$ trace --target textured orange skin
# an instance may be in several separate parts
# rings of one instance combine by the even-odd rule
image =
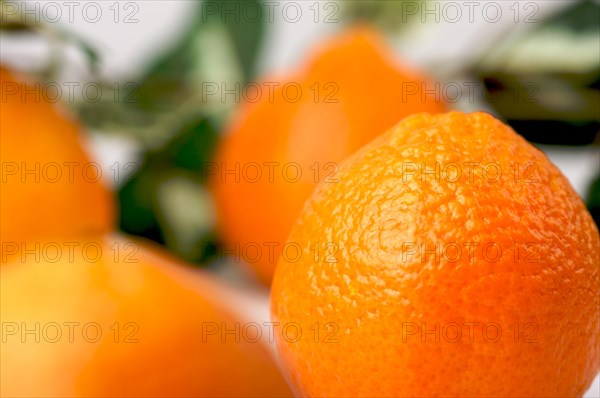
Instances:
[[[25,80],[0,66],[0,155],[3,166],[0,194],[0,234],[3,242],[21,242],[53,237],[67,237],[81,234],[109,232],[114,226],[114,207],[111,194],[101,181],[95,182],[95,169],[90,169],[87,181],[82,173],[84,166],[92,162],[84,152],[80,141],[81,131],[77,123],[66,116],[57,104],[51,102],[40,93],[37,97],[31,84],[27,88],[26,95],[22,96]],[[55,180],[57,167],[43,169],[50,164],[58,164],[63,175]],[[73,169],[73,181],[70,180],[68,162],[79,163]],[[22,175],[21,170],[34,170],[37,162],[39,170],[36,174]],[[15,164],[18,169],[15,175],[10,174],[6,166]],[[18,90],[13,94],[12,89]]]
[[[81,250],[75,250],[75,261],[71,262],[65,251],[62,262],[52,263],[31,261],[22,264],[18,259],[1,267],[1,316],[3,324],[25,322],[30,330],[37,321],[43,327],[48,323],[78,322],[70,343],[67,325],[62,327],[63,334],[59,343],[50,342],[57,333],[51,328],[38,344],[33,334],[25,335],[25,343],[21,342],[22,334],[3,336],[0,353],[1,395],[8,397],[151,397],[272,397],[292,396],[290,390],[262,343],[235,342],[232,335],[223,343],[219,334],[203,337],[202,322],[224,322],[232,330],[237,319],[230,315],[223,303],[226,299],[219,283],[207,275],[187,268],[142,242],[135,242],[140,251],[135,252],[129,240],[118,237],[107,237],[99,240],[81,240],[79,248],[91,242],[103,246],[100,261],[88,262],[81,256]],[[102,339],[95,343],[86,342],[82,336],[82,327],[89,322],[96,322],[102,329]],[[119,336],[115,343],[115,332],[109,328],[119,322]],[[139,327],[133,336],[134,328],[124,328],[131,321]],[[95,337],[95,329],[91,328],[86,336]],[[117,244],[119,248],[118,262],[114,261]],[[124,343],[127,336],[139,342]],[[97,255],[91,250],[92,259]]]
[[[340,168],[340,184],[321,184],[307,203],[289,238],[305,249],[299,262],[280,260],[273,282],[271,300],[273,322],[297,322],[305,333],[298,343],[289,343],[279,337],[275,342],[296,394],[304,396],[413,396],[502,397],[581,396],[599,369],[599,289],[600,241],[597,229],[580,198],[555,166],[541,153],[499,121],[484,113],[433,115],[422,114],[409,117],[345,161]],[[504,170],[500,181],[491,184],[478,167],[454,183],[424,175],[402,177],[402,162],[423,162],[427,165],[472,162],[495,162]],[[483,256],[481,246],[475,248],[472,256],[455,254],[402,257],[402,242],[427,243],[430,251],[436,243],[495,242],[505,249],[504,254]],[[423,323],[429,331],[456,321],[463,331],[460,340],[453,343],[456,329],[447,329],[447,338],[424,334],[424,327],[414,336],[408,322]],[[536,183],[525,183],[513,175],[511,164],[531,162],[537,165]],[[334,242],[339,249],[331,258],[323,251],[316,257],[311,245]],[[337,343],[323,343],[328,321],[338,325]],[[495,329],[488,331],[489,340],[483,339],[483,324],[498,323],[504,333],[495,344]],[[520,331],[518,344],[509,325],[531,323],[539,328],[532,337],[533,327]],[[531,243],[530,250],[516,257],[507,248],[516,243]],[[316,344],[310,326],[319,323],[322,335]],[[464,322],[478,322],[472,341]]]
[[[256,261],[255,250],[245,257],[264,284],[270,284],[280,251],[306,199],[310,196],[317,182],[325,180],[328,175],[335,179],[335,166],[327,163],[337,163],[392,126],[403,117],[418,112],[444,112],[447,106],[431,96],[423,103],[420,95],[413,95],[403,99],[405,84],[423,84],[427,79],[416,72],[398,64],[377,33],[363,27],[357,27],[333,38],[315,51],[310,61],[285,77],[265,79],[266,83],[279,82],[271,99],[265,85],[259,101],[255,103],[245,103],[230,125],[216,157],[217,164],[232,169],[237,162],[241,168],[252,162],[262,165],[266,162],[277,162],[273,182],[269,181],[268,166],[262,167],[263,177],[257,182],[250,182],[253,176],[235,181],[233,176],[214,175],[211,182],[219,217],[219,229],[229,249],[233,249],[237,243],[244,257],[244,249],[255,242],[262,247],[262,254]],[[296,169],[288,169],[288,182],[282,176],[284,164],[298,163],[303,177],[294,183]],[[297,102],[290,102],[296,94],[295,88],[286,88],[288,97],[284,97],[284,86],[289,83],[301,84],[302,96]],[[277,244],[272,257],[265,243],[272,242]],[[314,163],[318,163],[319,175],[315,175]],[[315,101],[315,91],[320,97]]]

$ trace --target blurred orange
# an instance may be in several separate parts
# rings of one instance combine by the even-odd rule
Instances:
[[[338,184],[321,184],[307,203],[289,238],[303,247],[299,256],[281,258],[273,283],[271,295],[273,322],[296,325],[309,335],[292,342],[276,335],[278,350],[298,396],[428,397],[435,396],[478,397],[576,397],[584,393],[599,370],[599,330],[600,238],[596,226],[577,193],[549,160],[508,127],[488,114],[449,113],[442,115],[417,115],[409,117],[345,161],[340,168]]]
[[[1,298],[2,338],[0,353],[1,396],[10,397],[234,397],[280,397],[292,395],[273,361],[261,341],[253,342],[255,335],[239,335],[245,325],[225,310],[228,298],[219,284],[205,274],[186,268],[147,244],[128,241],[121,237],[107,237],[100,239],[74,241],[69,244],[49,241],[40,246],[43,255],[26,254],[26,263],[21,262],[21,254],[15,255],[1,269]]]
[[[3,242],[21,242],[50,237],[67,237],[83,234],[105,232],[111,230],[114,224],[114,205],[110,193],[100,180],[101,172],[98,165],[91,162],[82,147],[80,126],[46,95],[50,90],[44,90],[5,68],[0,66],[0,95],[1,99],[0,136],[0,154],[2,162],[2,179],[0,189],[0,231]]]
[[[311,60],[284,78],[269,78],[246,93],[248,99],[232,122],[218,152],[211,180],[219,218],[219,228],[230,252],[235,251],[251,265],[262,282],[270,284],[276,263],[290,230],[304,203],[318,182],[336,183],[338,162],[393,125],[403,117],[416,112],[443,112],[447,106],[432,95],[422,99],[423,84],[430,90],[434,87],[422,74],[398,63],[377,33],[366,27],[356,27],[330,40],[314,51]],[[418,94],[408,95],[416,90]]]

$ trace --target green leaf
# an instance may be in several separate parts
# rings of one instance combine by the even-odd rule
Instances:
[[[600,126],[600,93],[593,86],[594,78],[598,73],[582,74],[513,74],[501,72],[485,73],[480,75],[485,89],[483,98],[489,106],[520,134],[530,141],[539,143],[559,145],[588,145],[596,139]]]
[[[591,185],[589,189],[588,197],[587,202],[587,206],[597,226],[600,228],[600,174],[596,179]]]
[[[240,70],[242,83],[254,77],[255,64],[264,32],[266,12],[262,1],[252,1],[252,6],[261,10],[262,17],[254,21],[246,17],[241,11],[229,14],[221,12],[226,7],[238,6],[239,10],[248,8],[248,2],[215,1],[198,2],[193,22],[188,26],[177,44],[149,64],[146,72],[140,81],[139,104],[142,109],[161,111],[171,111],[188,98],[201,92],[203,81],[213,81],[221,69]],[[231,56],[218,59],[218,63],[208,61],[229,48],[233,49]],[[204,40],[208,37],[212,40]]]
[[[205,249],[203,242],[207,234],[211,233],[215,224],[215,218],[209,193],[199,182],[198,174],[179,170],[174,170],[161,178],[157,199],[160,206],[158,217],[166,241],[166,245],[172,252],[189,261],[200,261],[204,255]]]
[[[121,211],[120,228],[127,233],[145,237],[166,245],[172,252],[191,262],[201,262],[214,254],[215,246],[210,237],[214,232],[214,216],[209,195],[204,186],[204,169],[210,160],[219,136],[213,121],[197,114],[176,127],[176,131],[169,133],[172,137],[161,146],[147,152],[144,164],[138,171],[135,176],[124,185],[119,192],[119,198]]]
[[[349,24],[356,22],[365,22],[377,26],[383,30],[391,32],[396,32],[400,31],[411,23],[417,20],[420,13],[416,11],[426,6],[426,2],[431,0],[423,0],[416,2],[412,0],[376,1],[350,0],[334,2],[321,2],[319,18],[325,22],[333,20],[339,20]]]
[[[193,88],[189,84],[191,72],[196,67],[197,59],[200,55],[196,54],[192,51],[192,43],[197,30],[193,25],[187,29],[182,38],[175,46],[150,63],[144,75],[139,81],[140,87],[138,92],[139,106],[144,109],[155,110],[169,110],[174,106],[173,104],[190,95]]]
[[[590,31],[599,31],[600,29],[599,21],[600,15],[600,2],[589,0],[580,0],[573,3],[572,7],[553,17],[544,22],[543,28],[550,26],[558,26],[580,33]]]
[[[25,23],[16,21],[14,22],[9,21],[7,22],[0,22],[0,30],[3,31],[19,33],[35,33],[35,30],[29,25]]]
[[[586,0],[571,2],[570,6],[556,14],[542,20],[530,29],[522,33],[518,33],[511,35],[508,31],[506,36],[501,36],[497,45],[489,46],[482,58],[477,61],[478,65],[472,65],[478,70],[502,70],[515,73],[555,73],[559,72],[584,73],[597,70],[600,65],[599,51],[600,45],[600,27],[598,23],[600,12],[600,2]]]
[[[219,133],[214,127],[212,122],[206,118],[200,118],[189,122],[183,125],[180,130],[166,146],[161,153],[162,156],[166,157],[169,164],[175,167],[192,171],[202,171],[206,165],[206,162],[210,161],[219,137]]]
[[[98,75],[100,63],[100,57],[98,53],[91,45],[81,38],[74,35],[69,35],[70,37],[80,49],[84,55],[88,63],[90,70],[94,75]]]
[[[590,187],[587,202],[589,207],[599,207],[600,209],[600,176],[598,176],[595,181],[594,181]]]
[[[262,1],[244,1],[208,0],[203,10],[217,10],[217,12],[204,17],[203,20],[212,23],[220,23],[224,25],[231,41],[237,57],[243,71],[245,82],[249,81],[255,78],[255,64],[265,30],[266,20],[268,13]],[[227,13],[222,11],[233,8],[237,12]],[[248,10],[252,10],[251,14]],[[248,12],[241,12],[245,10]],[[256,11],[256,18],[254,14]]]
[[[65,58],[64,51],[66,44],[70,42],[74,44],[83,54],[92,73],[97,75],[100,59],[98,54],[91,44],[87,42],[84,38],[68,30],[62,29],[57,25],[38,20],[24,17],[23,13],[27,9],[19,7],[17,4],[12,4],[11,12],[6,14],[8,7],[6,6],[7,2],[0,0],[0,31],[18,34],[34,34],[41,35],[50,40],[51,48],[49,65],[43,69],[40,73],[54,79],[53,75],[62,64]]]
[[[120,188],[118,195],[120,211],[119,222],[120,229],[125,232],[133,235],[142,236],[162,244],[165,240],[156,214],[158,207],[156,200],[158,186],[157,177],[155,171],[146,164],[139,170],[137,174]]]

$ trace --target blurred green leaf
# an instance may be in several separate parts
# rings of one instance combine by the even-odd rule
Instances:
[[[92,73],[97,76],[100,59],[97,52],[88,42],[78,35],[68,30],[63,29],[56,24],[48,23],[35,18],[25,18],[22,12],[27,12],[27,7],[21,7],[14,1],[8,2],[0,0],[0,32],[14,34],[34,34],[43,36],[49,39],[51,48],[50,55],[47,65],[43,66],[37,73],[49,80],[53,80],[61,66],[65,57],[64,52],[67,43],[73,43],[83,54]]]
[[[600,174],[591,185],[589,189],[588,197],[587,202],[587,206],[597,226],[600,228]]]
[[[164,178],[161,178],[157,197],[160,207],[158,218],[165,236],[166,245],[170,250],[186,260],[194,262],[202,262],[204,254],[204,240],[206,235],[210,234],[215,224],[215,218],[210,195],[206,189],[199,183],[200,178],[197,173],[192,173],[181,170],[174,170],[168,174],[163,174]]]
[[[2,21],[1,23],[0,21],[0,31],[14,32],[21,33],[35,33],[35,30],[30,25],[20,22],[17,21],[13,22],[10,21],[6,22]]]
[[[600,2],[593,0],[579,0],[573,2],[573,6],[561,13],[546,20],[540,28],[545,28],[549,26],[559,26],[579,33],[589,31],[600,31],[600,26],[599,22],[600,18]]]
[[[158,207],[156,200],[156,194],[158,187],[157,172],[146,164],[138,170],[135,176],[125,183],[118,192],[119,205],[120,211],[119,226],[122,231],[133,235],[142,236],[155,241],[164,245],[165,240],[156,214]]]
[[[206,118],[202,118],[199,120],[194,120],[183,125],[179,131],[165,147],[161,152],[161,156],[165,157],[167,162],[174,167],[199,172],[203,170],[206,165],[206,163],[210,161],[219,137],[219,133],[214,127],[212,122]]]
[[[600,94],[598,83],[600,76],[600,26],[598,22],[600,15],[600,2],[583,0],[571,2],[567,8],[541,21],[523,34],[519,33],[502,37],[497,46],[490,46],[488,51],[474,66],[473,74],[479,77],[484,84],[484,100],[519,133],[532,142],[563,145],[588,145],[597,138],[600,127]]]
[[[213,120],[200,116],[196,116],[171,127],[175,129],[164,144],[147,152],[143,167],[118,191],[121,211],[120,224],[121,229],[130,234],[142,236],[166,245],[172,252],[189,261],[200,263],[216,253],[212,240],[214,224],[213,213],[208,192],[204,188],[204,169],[210,161],[219,136]]]
[[[600,127],[600,91],[593,88],[594,77],[598,72],[585,75],[581,74],[512,74],[497,71],[485,73],[480,76],[484,84],[484,100],[521,135],[531,142],[559,145],[587,145],[594,141],[598,135]]]
[[[329,18],[338,19],[344,23],[363,22],[369,23],[375,25],[384,30],[394,33],[400,31],[418,18],[420,14],[419,9],[425,7],[425,3],[433,0],[421,0],[417,2],[413,0],[375,1],[351,0],[346,0],[342,1],[322,3],[322,19],[326,22]],[[338,7],[341,11],[341,13],[336,12]],[[333,8],[334,3],[337,8]]]
[[[517,30],[515,34],[510,31],[499,37],[497,45],[489,46],[487,50],[473,67],[479,70],[500,70],[516,73],[557,73],[561,72],[578,73],[587,73],[600,67],[600,23],[600,2],[589,0],[572,1],[567,8],[540,21],[523,32]]]
[[[192,51],[192,43],[197,30],[196,26],[192,26],[187,29],[182,38],[177,44],[159,57],[150,63],[144,76],[139,80],[140,88],[137,97],[139,101],[138,104],[141,108],[149,110],[164,110],[175,102],[187,96],[191,95],[193,88],[189,83],[189,78],[192,70],[194,69],[200,55]]]
[[[252,4],[260,10],[262,17],[253,20],[242,16],[240,12],[230,13],[220,12],[233,4],[248,6],[248,2],[209,0],[198,4],[193,22],[188,26],[178,43],[151,63],[140,81],[140,89],[138,95],[140,107],[147,110],[171,110],[178,104],[202,90],[201,85],[203,81],[212,79],[215,74],[211,71],[206,71],[206,64],[215,69],[234,68],[240,69],[242,73],[242,83],[254,77],[256,59],[264,33],[264,5],[262,1],[253,1]],[[215,57],[216,49],[222,49],[221,43],[215,43],[213,35],[209,42],[203,37],[216,34],[222,36],[219,40],[229,42],[225,47],[233,48],[233,59],[228,59],[220,64],[206,62]]]
[[[224,25],[231,40],[240,64],[244,74],[244,81],[247,82],[251,80],[255,77],[255,64],[265,30],[265,21],[267,13],[262,1],[242,1],[232,2],[231,0],[207,0],[205,9],[212,8],[220,11],[230,7],[232,3],[236,3],[243,6],[245,10],[252,9],[253,15],[244,15],[240,12],[229,14],[218,12],[208,16],[208,22],[216,22]],[[254,9],[257,13],[257,17],[254,18]]]
[[[90,70],[94,75],[98,75],[100,63],[100,57],[97,51],[88,43],[80,37],[77,36],[68,32],[63,32],[63,33],[67,39],[73,41],[84,55],[88,63],[88,66]]]

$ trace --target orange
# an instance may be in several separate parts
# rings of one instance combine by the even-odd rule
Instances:
[[[114,218],[114,210],[111,195],[103,184],[101,168],[89,159],[82,147],[82,136],[80,126],[66,114],[50,96],[56,92],[56,84],[33,83],[0,66],[0,150],[2,173],[0,192],[0,232],[3,242],[20,242],[59,236],[64,237],[80,234],[107,232],[112,229]],[[66,87],[63,93],[66,98]]]
[[[286,339],[276,335],[277,347],[296,394],[303,396],[400,396],[415,397],[434,396],[485,397],[582,396],[599,369],[599,296],[600,238],[594,222],[568,181],[548,159],[504,124],[485,113],[437,115],[422,114],[409,117],[344,161],[340,167],[338,184],[321,184],[306,204],[289,238],[302,249],[281,258],[273,281],[271,299],[273,322],[296,325],[303,332],[299,341],[291,330]]]
[[[12,261],[1,267],[1,300],[2,338],[0,354],[1,366],[1,395],[13,397],[182,397],[242,397],[290,396],[290,391],[262,343],[266,340],[255,340],[255,330],[242,334],[244,323],[230,314],[226,306],[228,298],[222,286],[209,276],[185,267],[148,245],[118,237],[107,237],[99,239],[65,242],[49,241],[40,245],[37,260],[34,254],[26,254],[25,262],[21,262],[21,253],[11,256]],[[223,334],[225,329],[235,332],[236,322],[240,323],[238,333]]]
[[[366,27],[356,27],[332,38],[315,50],[308,62],[286,76],[266,78],[263,82],[249,86],[244,95],[245,101],[228,127],[212,168],[208,171],[219,217],[219,229],[226,245],[226,252],[234,253],[252,267],[262,282],[270,284],[276,263],[291,229],[304,203],[318,182],[332,183],[336,181],[338,162],[392,126],[403,117],[416,112],[442,112],[447,106],[432,94],[423,99],[423,87],[431,91],[436,87],[418,72],[398,63],[377,33]]]

